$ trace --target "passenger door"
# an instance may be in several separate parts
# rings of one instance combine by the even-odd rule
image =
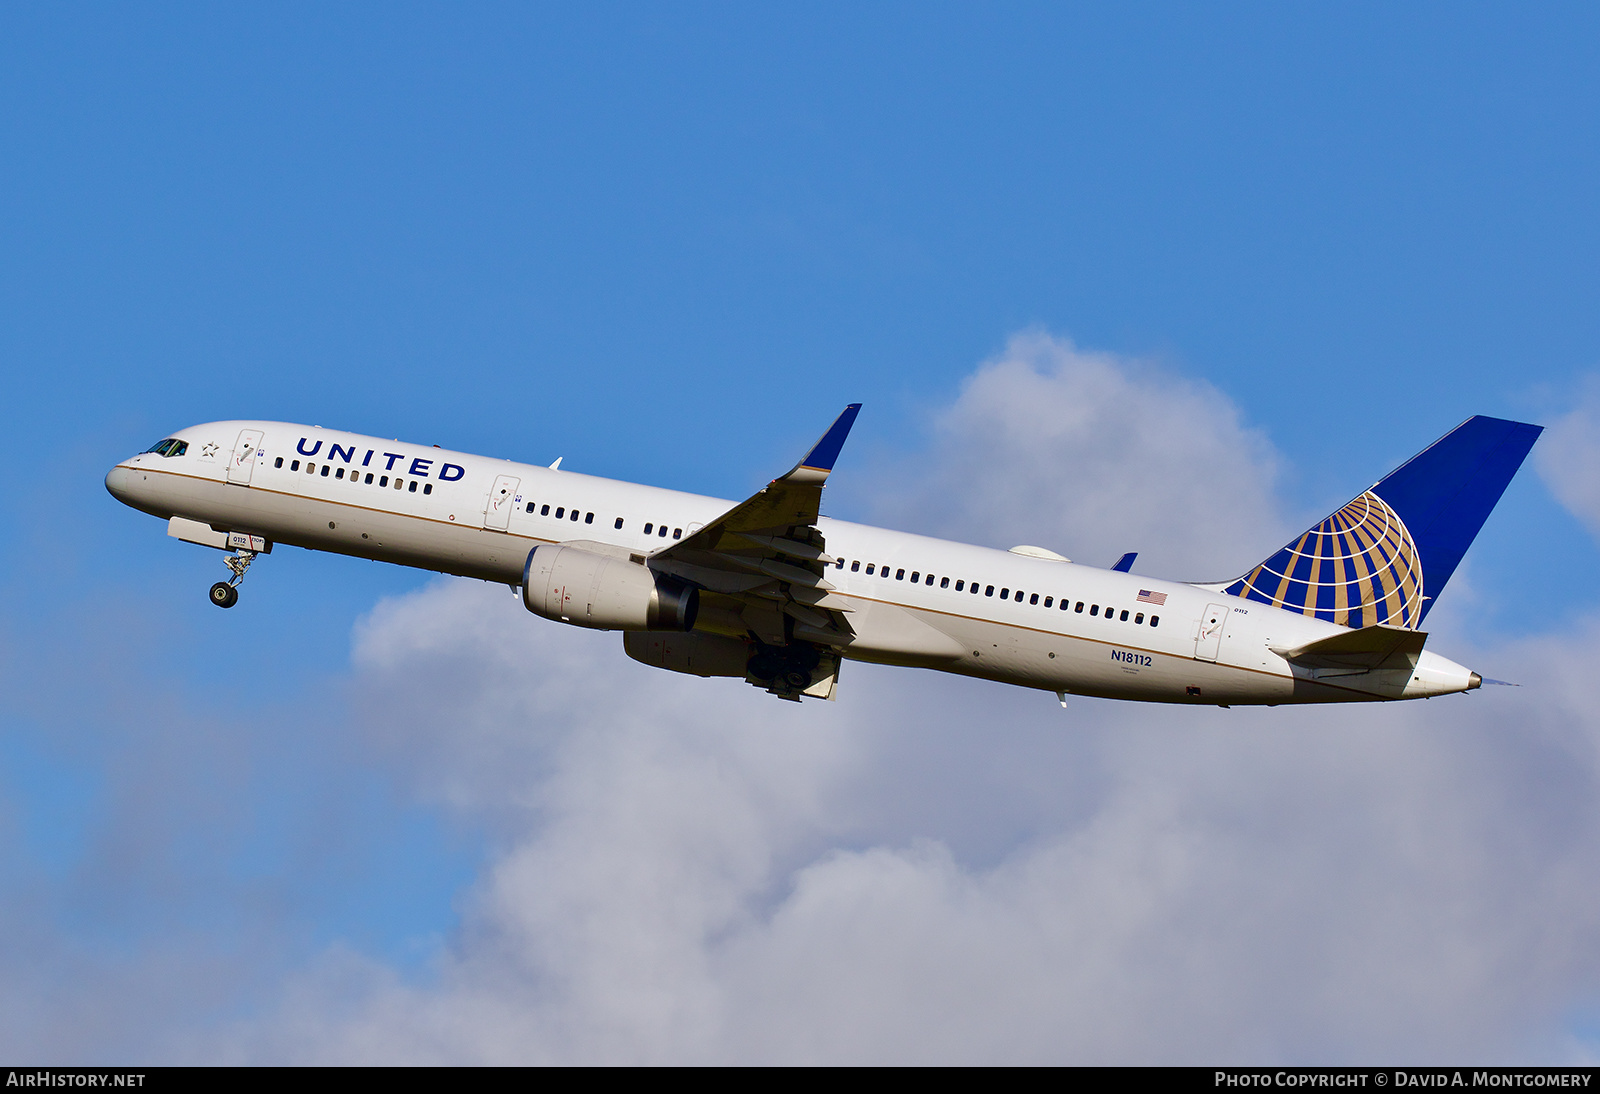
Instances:
[[[1218,660],[1230,610],[1229,605],[1219,604],[1209,604],[1201,619],[1195,642],[1195,659],[1213,662]]]
[[[520,479],[516,477],[502,475],[496,477],[487,500],[484,519],[484,528],[504,531],[508,530],[510,516],[514,506]]]
[[[261,430],[245,429],[239,435],[228,465],[227,480],[232,483],[248,485],[251,480],[257,453],[264,435]]]

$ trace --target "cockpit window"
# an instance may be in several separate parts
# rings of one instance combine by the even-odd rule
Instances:
[[[147,452],[161,455],[165,457],[181,456],[187,451],[187,442],[172,437],[161,441],[151,447]]]

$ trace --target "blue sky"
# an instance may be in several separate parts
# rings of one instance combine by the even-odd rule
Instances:
[[[1237,521],[1237,570],[1272,551],[1281,528],[1321,516],[1470,413],[1554,423],[1581,404],[1600,355],[1596,14],[1584,5],[834,5],[529,6],[280,4],[248,11],[176,5],[12,7],[0,12],[0,351],[8,384],[0,500],[5,702],[0,708],[0,920],[50,940],[32,974],[129,967],[192,948],[249,986],[201,999],[175,990],[161,1030],[117,1027],[46,1042],[74,1060],[110,1050],[152,1054],[168,1033],[269,1012],[286,982],[340,947],[426,981],[471,921],[472,899],[529,832],[434,789],[360,730],[370,673],[352,660],[353,628],[380,603],[432,603],[428,574],[284,550],[256,566],[233,613],[204,603],[221,562],[104,494],[110,464],[191,422],[240,417],[304,421],[738,498],[788,463],[849,400],[867,404],[831,490],[831,512],[990,539],[996,526],[928,500],[964,473],[939,446],[963,434],[963,398],[983,362],[1015,357],[1019,333],[1110,356],[1131,380],[1123,416],[1209,384],[1223,401],[1172,404],[1227,418],[1274,454],[1247,486],[1275,516]],[[1439,626],[1458,644],[1494,650],[1582,631],[1595,612],[1595,541],[1530,464],[1483,533]],[[807,836],[814,852],[931,840],[1001,858],[1078,807],[993,826],[983,813],[937,821],[899,791],[860,804],[879,826]],[[1077,464],[1028,473],[1053,535],[1183,558],[1176,532],[1132,523],[1150,542],[1103,542],[1067,521],[1088,470]],[[1171,495],[1171,469],[1154,463],[1128,508]],[[1076,357],[1028,357],[1071,391]],[[1189,496],[1207,496],[1225,525],[1229,483],[1196,482]],[[230,966],[223,956],[255,948],[274,957]]]

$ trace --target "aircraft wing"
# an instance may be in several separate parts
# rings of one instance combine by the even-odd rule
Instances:
[[[852,636],[842,599],[830,595],[834,587],[825,579],[826,570],[834,561],[817,526],[822,490],[861,406],[851,403],[807,454],[791,470],[699,530],[647,557],[650,568],[690,581],[701,587],[700,628],[742,636],[749,633],[774,646],[797,640],[837,646]]]

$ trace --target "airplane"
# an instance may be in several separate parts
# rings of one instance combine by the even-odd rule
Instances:
[[[1194,583],[1133,575],[1131,552],[1109,570],[1087,566],[1035,545],[998,550],[821,517],[821,495],[861,406],[852,403],[795,466],[741,503],[674,491],[542,467],[291,423],[225,420],[184,429],[110,469],[105,484],[115,499],[167,520],[169,537],[223,550],[231,578],[210,587],[211,603],[230,609],[251,563],[284,543],[509,585],[535,615],[580,627],[621,632],[626,655],[647,665],[697,676],[740,678],[782,699],[835,698],[841,663],[850,660],[931,669],[1053,692],[1064,707],[1070,695],[1222,707],[1412,699],[1475,690],[1484,678],[1424,647],[1426,615],[1543,428],[1479,415],[1468,420],[1234,581]]]

